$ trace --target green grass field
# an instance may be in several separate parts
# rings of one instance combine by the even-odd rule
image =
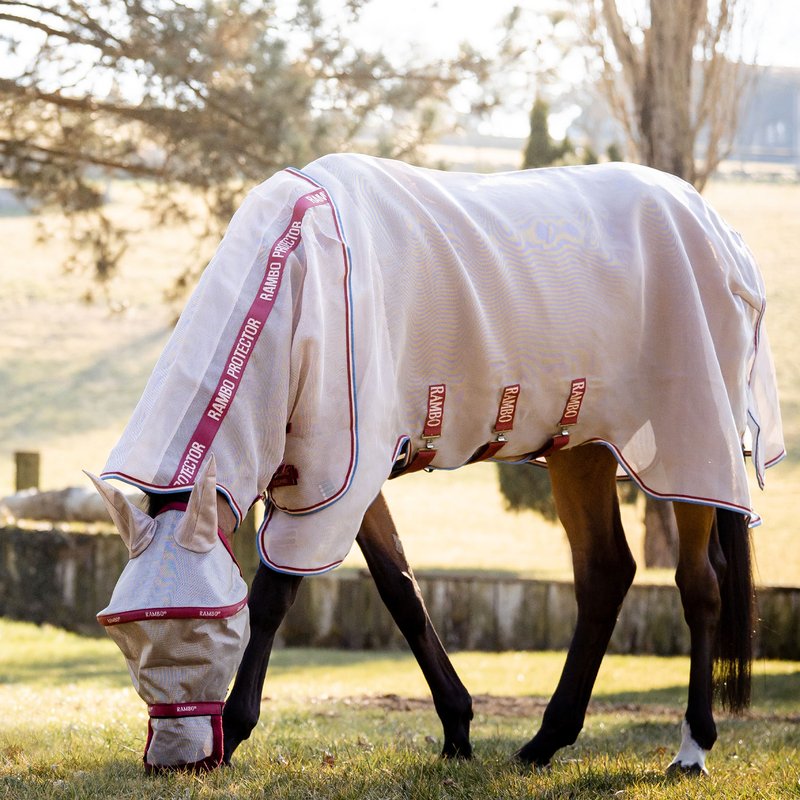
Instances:
[[[472,732],[476,758],[470,763],[444,763],[437,758],[442,734],[419,670],[409,654],[287,650],[276,653],[267,682],[261,722],[252,738],[239,749],[233,768],[205,777],[178,775],[145,779],[140,761],[146,730],[146,709],[131,687],[120,653],[109,639],[86,639],[49,628],[0,620],[0,798],[96,800],[111,798],[353,798],[603,798],[619,796],[641,798],[787,798],[800,796],[800,671],[795,663],[763,662],[755,666],[755,705],[746,718],[719,717],[720,740],[708,760],[713,777],[700,781],[667,779],[663,773],[676,748],[688,666],[686,658],[609,657],[602,668],[584,731],[575,746],[562,750],[548,773],[529,772],[512,765],[509,755],[535,731],[562,664],[563,653],[454,654],[454,664],[477,700]]]
[[[127,311],[113,314],[103,302],[88,305],[80,301],[88,279],[61,270],[65,247],[58,216],[0,218],[0,234],[4,243],[0,292],[0,410],[0,496],[12,491],[12,451],[31,449],[42,452],[44,489],[87,483],[80,469],[98,471],[126,422],[167,337],[175,311],[165,306],[161,295],[191,256],[195,243],[189,229],[147,230],[147,220],[135,209],[136,190],[129,184],[114,184],[109,211],[130,226],[139,228],[109,293]],[[765,524],[754,533],[760,581],[768,585],[800,583],[800,550],[796,542],[796,507],[800,474],[800,423],[800,327],[796,323],[800,293],[800,225],[800,185],[719,182],[711,184],[706,194],[718,209],[744,235],[762,266],[770,297],[767,320],[778,370],[789,460],[769,473],[766,493],[753,490]],[[418,569],[487,569],[539,575],[569,575],[571,563],[561,530],[532,514],[504,514],[493,465],[481,465],[457,472],[411,476],[387,485],[386,491],[413,565]],[[635,555],[641,554],[641,508],[625,510],[625,520]],[[57,234],[47,245],[36,245],[38,225]],[[671,580],[671,576],[639,571],[638,580]],[[360,564],[356,554],[349,563]]]

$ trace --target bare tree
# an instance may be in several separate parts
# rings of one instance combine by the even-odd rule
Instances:
[[[586,35],[590,50],[600,65],[601,82],[607,101],[627,135],[637,161],[683,178],[701,190],[732,146],[742,102],[754,70],[744,68],[741,46],[747,15],[747,0],[722,0],[712,3],[704,0],[644,0],[638,5],[639,15],[623,15],[624,4],[609,0],[584,0],[578,4],[582,11],[588,9]],[[677,558],[677,531],[671,505],[647,497],[645,513],[645,561],[647,566],[674,566]]]
[[[743,65],[742,36],[748,18],[746,0],[720,0],[711,4],[706,0],[647,0],[639,3],[640,14],[625,16],[616,0],[581,0],[579,8],[588,10],[586,34],[592,54],[598,59],[605,95],[615,115],[624,128],[638,162],[678,175],[701,189],[731,147],[738,123],[739,113],[753,72]]]

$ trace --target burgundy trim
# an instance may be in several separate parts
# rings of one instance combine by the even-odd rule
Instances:
[[[234,400],[250,358],[265,324],[275,305],[289,255],[297,248],[301,240],[301,227],[304,214],[312,207],[331,204],[325,189],[318,190],[301,196],[295,203],[290,221],[286,229],[269,250],[263,280],[259,291],[246,314],[223,368],[222,373],[195,430],[191,435],[169,486],[187,486],[191,484]]]
[[[316,568],[301,568],[278,564],[270,559],[267,553],[261,548],[260,553],[262,559],[266,565],[275,571],[283,573],[302,575],[315,575],[330,571],[341,564],[343,560],[338,560]]]
[[[290,515],[303,515],[320,510],[336,502],[349,488],[353,480],[357,458],[358,439],[356,425],[356,404],[354,378],[354,355],[352,339],[352,309],[350,280],[352,268],[349,250],[346,243],[338,211],[326,189],[307,175],[293,168],[284,170],[315,187],[317,191],[307,196],[314,197],[318,194],[325,194],[325,202],[317,205],[326,205],[330,208],[341,246],[344,269],[344,277],[342,282],[345,317],[347,378],[350,421],[350,460],[344,480],[340,488],[326,499],[305,507],[291,508],[282,506],[272,497],[271,502],[276,508]],[[291,425],[290,421],[287,425],[287,434]]]
[[[300,568],[279,564],[275,562],[268,556],[266,548],[265,535],[270,521],[275,511],[275,507],[273,503],[269,503],[264,519],[257,533],[257,543],[259,555],[264,564],[276,571],[284,573],[300,575],[311,575],[323,573],[329,571],[338,566],[342,563],[342,559],[330,563],[316,568]]]
[[[152,766],[147,764],[146,758],[152,741],[153,735],[152,724],[149,717],[148,719],[148,729],[143,758],[145,765],[145,769],[148,774],[154,769]]]
[[[97,615],[97,621],[104,626],[108,626],[138,621],[170,619],[220,619],[232,617],[244,608],[247,604],[248,599],[246,595],[245,598],[234,604],[221,607],[172,607],[141,609],[113,614]]]
[[[678,494],[661,493],[648,487],[638,474],[629,464],[623,456],[621,451],[616,446],[604,439],[596,438],[590,438],[580,444],[601,444],[609,448],[614,454],[619,464],[623,467],[629,478],[635,482],[644,492],[657,499],[700,504],[733,511],[750,517],[750,527],[754,527],[761,523],[761,518],[750,508],[714,499],[697,496]]]
[[[122,472],[118,471],[109,471],[100,473],[100,477],[104,479],[117,479],[134,486],[145,492],[149,491],[159,494],[177,494],[184,493],[191,487],[176,487],[170,488],[162,484],[155,484],[144,481]],[[228,503],[237,520],[237,525],[241,524],[244,515],[238,505],[235,501],[229,489],[223,483],[217,483],[217,492],[222,494]]]
[[[783,460],[786,456],[786,451],[782,450],[780,454],[772,459],[768,461],[766,461],[764,465],[765,469],[770,468],[778,463]]]
[[[223,710],[224,702],[188,702],[184,703],[160,703],[148,705],[148,713],[151,718],[165,718],[188,717],[221,715]]]

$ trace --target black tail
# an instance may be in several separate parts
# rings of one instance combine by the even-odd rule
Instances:
[[[714,676],[715,689],[724,707],[735,713],[741,712],[750,705],[751,665],[753,654],[754,616],[754,589],[750,537],[746,517],[739,513],[717,508],[716,517],[719,542],[727,564],[721,584],[721,612],[717,633]]]

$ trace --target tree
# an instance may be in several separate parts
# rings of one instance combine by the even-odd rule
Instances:
[[[568,138],[556,143],[550,134],[548,125],[549,105],[543,100],[537,96],[532,107],[530,118],[530,132],[524,152],[523,161],[523,169],[549,166],[557,162],[573,150]]]
[[[552,492],[548,470],[534,466],[507,464],[498,461],[497,465],[500,490],[505,500],[506,508],[513,511],[532,510],[541,514],[546,519],[552,521],[558,519]]]
[[[702,189],[732,145],[743,100],[748,88],[748,71],[743,68],[742,33],[746,19],[746,0],[720,0],[714,4],[703,0],[647,0],[639,5],[641,15],[623,15],[623,4],[609,0],[587,0],[587,39],[599,63],[605,96],[627,135],[639,162],[676,175]],[[674,566],[677,558],[677,531],[671,505],[647,497],[645,515],[645,561],[647,566]]]
[[[408,158],[436,125],[435,108],[466,73],[481,79],[486,62],[467,49],[452,63],[414,63],[398,68],[379,51],[356,46],[344,33],[347,23],[355,19],[364,0],[350,0],[339,25],[323,16],[315,0],[299,0],[294,18],[283,18],[273,2],[237,0],[0,0],[0,165],[2,175],[39,203],[60,208],[73,222],[73,239],[101,280],[112,274],[124,250],[125,230],[115,226],[103,210],[103,188],[96,178],[110,174],[144,178],[150,188],[154,223],[198,214],[196,198],[203,198],[209,233],[216,238],[246,189],[288,164],[302,165],[318,155],[347,148],[371,120],[382,120],[376,149],[385,154]]]
[[[622,12],[632,6],[610,0],[586,0],[586,38],[600,71],[603,91],[615,116],[622,125],[639,162],[677,175],[701,189],[732,146],[743,98],[747,93],[750,72],[743,67],[742,34],[747,18],[747,0],[720,0],[712,4],[705,0],[644,0],[638,5],[640,15]]]

